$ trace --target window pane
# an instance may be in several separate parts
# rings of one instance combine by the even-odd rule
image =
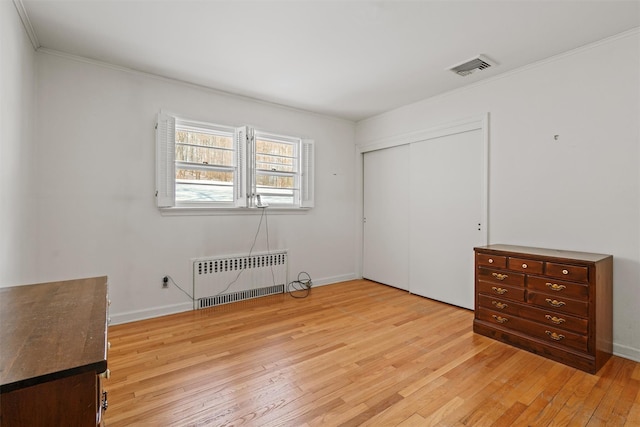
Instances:
[[[224,150],[213,148],[198,146],[176,144],[176,161],[180,161],[221,166],[234,166],[234,157],[232,151]]]
[[[181,129],[176,129],[176,143],[189,144],[211,147],[215,147],[233,149],[233,135],[221,135],[210,133],[185,130]]]
[[[294,189],[277,189],[265,187],[258,185],[257,184],[256,189],[257,193],[261,195],[263,201],[271,205],[294,205],[294,193],[297,191]]]
[[[259,138],[256,138],[256,168],[264,170],[290,172],[296,172],[295,153],[295,148],[293,143],[277,142]]]
[[[290,176],[276,176],[272,175],[256,174],[256,183],[258,187],[268,187],[280,189],[294,189],[294,177]]]
[[[284,172],[294,172],[295,170],[294,159],[290,158],[286,158],[266,155],[256,154],[256,169]]]
[[[234,173],[230,171],[206,171],[194,169],[180,168],[176,168],[176,201],[187,202],[229,202],[233,201],[233,177]]]
[[[290,143],[278,142],[270,141],[265,139],[256,138],[256,147],[257,153],[276,154],[282,156],[294,157],[294,145]]]
[[[183,183],[177,182],[176,185],[176,202],[233,202],[233,187],[226,186],[204,185]]]
[[[229,171],[201,170],[184,168],[177,167],[176,170],[176,181],[196,181],[197,184],[207,184],[207,183],[231,185],[233,182],[233,172]]]

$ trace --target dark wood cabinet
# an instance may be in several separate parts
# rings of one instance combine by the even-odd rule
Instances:
[[[612,355],[612,299],[613,257],[609,255],[507,245],[489,245],[475,248],[475,305],[474,332],[481,334],[591,373],[596,373]]]
[[[106,396],[102,388],[102,378],[107,372],[107,320],[108,306],[106,277],[92,278],[4,288],[0,288],[0,422],[1,427],[20,426],[80,426],[103,425],[102,413],[106,405]]]

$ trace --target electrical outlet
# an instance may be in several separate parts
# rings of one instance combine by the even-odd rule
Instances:
[[[166,276],[164,276],[162,280],[162,288],[168,288],[168,277]]]

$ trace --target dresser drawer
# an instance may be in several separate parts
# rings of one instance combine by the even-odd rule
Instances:
[[[516,316],[510,315],[505,313],[497,312],[482,308],[480,308],[477,313],[477,318],[481,320],[507,328],[515,330],[526,330],[525,323],[526,321]]]
[[[514,301],[488,295],[480,294],[478,297],[479,308],[483,308],[508,315],[521,317],[530,320],[555,328],[560,328],[580,334],[588,334],[588,321],[585,319],[565,314],[561,314],[552,311],[534,307],[526,304],[520,304]]]
[[[476,253],[476,259],[477,265],[487,266],[497,268],[506,268],[507,258],[506,256],[498,256],[489,254],[481,253]]]
[[[550,309],[555,312],[560,313],[572,314],[584,317],[588,317],[588,302],[575,300],[558,296],[529,291],[527,294],[527,301],[535,305],[546,309]]]
[[[494,270],[481,267],[478,267],[478,279],[498,284],[504,284],[514,286],[524,286],[524,274],[512,272],[501,270]]]
[[[580,318],[565,314],[561,314],[534,308],[535,307],[531,307],[523,313],[523,317],[533,320],[553,328],[560,328],[583,335],[588,335],[588,320],[586,319]]]
[[[524,296],[525,292],[523,287],[515,287],[502,284],[497,284],[490,282],[478,281],[477,288],[479,293],[490,295],[497,296],[508,299],[524,302]]]
[[[521,271],[526,273],[535,274],[542,274],[543,270],[544,263],[542,261],[538,261],[521,258],[509,257],[508,262],[508,269],[513,270]]]
[[[546,265],[545,274],[554,277],[566,280],[578,282],[588,283],[588,269],[587,267],[547,262]]]
[[[549,294],[555,297],[564,297],[581,300],[588,300],[589,293],[589,289],[587,285],[561,281],[548,278],[528,276],[527,281],[527,290],[536,291]]]
[[[525,333],[529,336],[540,339],[540,340],[562,346],[570,347],[584,352],[587,351],[587,335],[578,334],[555,327],[539,324],[519,317],[480,308],[477,315],[477,319],[505,328]]]
[[[530,336],[538,338],[547,342],[573,348],[583,352],[588,351],[588,337],[585,335],[578,334],[558,328],[537,324],[530,321],[531,325],[527,332]]]
[[[514,315],[518,315],[521,308],[521,306],[514,301],[504,299],[500,296],[496,295],[478,294],[478,308],[484,308],[499,312],[506,314]]]

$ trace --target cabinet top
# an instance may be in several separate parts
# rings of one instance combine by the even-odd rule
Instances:
[[[598,262],[607,258],[611,258],[612,255],[585,252],[572,251],[543,248],[501,244],[493,244],[491,245],[475,247],[474,250],[478,250],[487,251],[495,253],[508,252],[523,255],[530,255],[553,258],[560,260],[574,260],[588,262]]]
[[[0,391],[4,392],[88,371],[103,372],[107,366],[106,348],[107,310],[107,277],[92,278],[0,288],[0,386]]]

